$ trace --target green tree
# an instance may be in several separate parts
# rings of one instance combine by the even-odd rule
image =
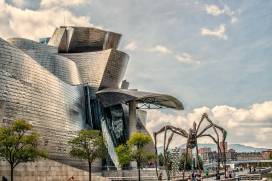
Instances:
[[[192,169],[192,165],[195,165],[196,167],[195,169],[200,169],[203,170],[203,162],[202,158],[198,155],[199,164],[200,168],[197,168],[197,166],[196,163],[191,163],[196,161],[194,160],[196,159],[192,160],[191,156],[188,155],[187,159],[187,163],[185,168],[186,170],[190,170]],[[182,154],[180,158],[179,166],[179,170],[183,170],[184,169],[185,155],[186,154]]]
[[[31,130],[32,129],[32,125],[23,120],[15,120],[10,126],[6,127],[1,127],[0,130],[0,157],[7,161],[9,163],[10,167],[10,177],[11,181],[13,181],[13,174],[15,167],[19,164],[23,162],[30,162],[34,161],[40,157],[46,157],[46,153],[43,151],[38,149],[38,143],[39,135]]]
[[[179,166],[179,170],[183,170],[184,168],[185,158],[185,154],[183,153],[180,158]],[[192,163],[192,159],[191,156],[188,155],[187,157],[187,161],[185,169],[187,170],[191,170]]]
[[[203,164],[203,160],[200,155],[198,155],[199,165],[200,168],[197,168],[203,170],[204,169]]]
[[[69,141],[69,143],[71,147],[70,155],[73,157],[88,161],[89,171],[89,181],[91,181],[92,168],[92,164],[95,159],[100,158],[105,158],[107,154],[107,150],[105,144],[104,145],[104,140],[102,136],[101,131],[95,130],[81,130],[76,137]]]
[[[116,152],[118,156],[119,162],[122,166],[127,165],[132,161],[136,161],[137,165],[138,175],[138,180],[140,181],[141,175],[140,170],[144,164],[145,164],[149,161],[155,158],[154,154],[152,153],[147,152],[144,148],[145,146],[146,145],[152,141],[150,140],[152,140],[150,136],[146,134],[138,132],[137,132],[133,134],[132,135],[126,144],[119,145],[116,149]]]
[[[164,157],[162,153],[161,152],[158,156],[159,166],[164,166]]]

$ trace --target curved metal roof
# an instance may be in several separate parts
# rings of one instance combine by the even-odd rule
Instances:
[[[134,100],[138,103],[155,105],[158,109],[159,108],[163,107],[176,109],[178,110],[182,110],[184,109],[183,105],[179,100],[172,96],[164,94],[161,94],[149,92],[144,92],[135,90],[121,89],[116,89],[108,88],[97,92],[96,94],[104,106],[107,107],[123,103],[124,104]]]

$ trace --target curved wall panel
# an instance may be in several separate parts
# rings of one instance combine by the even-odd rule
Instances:
[[[23,38],[9,38],[7,41],[11,44],[22,50],[34,50],[38,52],[46,52],[44,51],[51,53],[58,53],[58,49],[56,47],[43,44],[36,42],[35,41]]]
[[[70,84],[75,85],[81,84],[81,80],[76,64],[71,60],[62,56],[60,56],[56,54],[57,50],[49,46],[30,40],[19,38],[13,38],[8,40],[11,44],[22,50],[27,54],[30,56],[42,66],[59,78],[63,81]]]
[[[72,60],[77,64],[83,83],[87,84],[92,87],[95,91],[102,88],[118,88],[122,80],[127,67],[128,59],[128,55],[120,51],[114,50],[109,49],[109,50],[94,52],[83,53],[61,54],[60,55],[64,56]]]
[[[4,117],[3,122],[9,122],[18,119],[25,119],[33,124],[34,130],[38,131],[42,137],[40,146],[49,151],[49,158],[58,160],[64,162],[71,162],[72,165],[74,161],[69,157],[68,152],[69,151],[67,143],[70,138],[74,136],[75,132],[85,127],[82,103],[83,89],[79,86],[72,86],[63,82],[37,63],[37,62],[16,47],[12,46],[7,42],[1,39],[0,40],[0,102],[5,102]]]
[[[117,49],[121,35],[117,33],[107,31],[95,28],[87,27],[82,27],[64,26],[66,27],[61,27],[56,29],[49,42],[49,45],[51,45],[57,48],[60,53],[73,53],[88,52],[104,50],[109,49]]]

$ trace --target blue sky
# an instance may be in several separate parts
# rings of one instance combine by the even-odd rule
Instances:
[[[137,88],[168,93],[174,95],[184,102],[186,109],[190,110],[195,107],[204,106],[213,106],[223,104],[235,106],[247,106],[253,103],[265,101],[272,98],[272,76],[271,72],[272,66],[271,60],[272,54],[272,38],[271,34],[272,24],[272,1],[266,1],[233,1],[211,1],[153,0],[118,0],[98,1],[94,0],[89,7],[85,7],[83,11],[77,9],[77,13],[85,13],[92,18],[92,23],[123,34],[121,46],[122,50],[129,43],[137,44],[134,50],[126,50],[131,56],[126,78],[130,81],[133,88]],[[205,28],[215,32],[220,26],[224,26],[223,38],[216,36],[201,34],[201,29]],[[188,54],[198,63],[184,63],[177,60],[176,56],[184,54]],[[159,45],[165,47],[173,53],[161,53],[157,51],[152,52],[148,50]],[[227,11],[216,15],[207,12],[207,6],[216,5],[220,11]]]
[[[185,106],[185,111],[181,112],[164,111],[150,112],[148,126],[150,132],[169,122],[187,127],[205,111],[213,118],[230,130],[230,136],[229,141],[233,143],[239,142],[247,145],[272,147],[269,139],[272,135],[272,50],[272,37],[271,33],[272,25],[272,1],[268,0],[259,1],[253,0],[206,1],[182,0],[67,0],[0,0],[0,37],[6,38],[14,36],[19,36],[32,39],[51,35],[56,27],[64,25],[94,26],[123,34],[119,48],[130,55],[130,60],[125,78],[130,82],[131,88],[165,93],[173,95],[182,101]],[[266,135],[256,135],[261,132]],[[257,124],[258,130],[254,129]]]

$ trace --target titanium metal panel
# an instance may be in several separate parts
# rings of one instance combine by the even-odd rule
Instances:
[[[126,70],[127,65],[128,61],[128,55],[122,52],[115,50],[110,49],[108,50],[95,52],[81,53],[77,53],[59,54],[72,60],[76,63],[83,82],[85,84],[87,84],[93,88],[95,93],[98,89],[109,88],[119,88]]]
[[[5,101],[5,118],[7,123],[16,119],[24,119],[30,122],[33,126],[34,130],[38,131],[41,136],[40,146],[49,151],[49,158],[64,162],[70,162],[71,166],[78,161],[71,158],[68,153],[69,149],[67,142],[75,135],[75,132],[80,130],[85,127],[84,117],[82,104],[83,94],[82,86],[73,86],[65,83],[51,73],[39,64],[32,58],[16,47],[11,45],[2,39],[0,39],[0,101]]]
[[[95,28],[87,27],[62,26],[62,27],[56,29],[49,42],[49,46],[50,45],[57,47],[60,53],[71,53],[90,52],[103,50],[110,49],[117,49],[121,35],[116,33],[103,30]]]
[[[56,76],[60,79],[65,82],[74,85],[82,84],[79,72],[77,66],[75,62],[69,59],[62,56],[60,56],[56,54],[57,52],[56,48],[43,44],[30,40],[19,38],[12,38],[7,40],[13,45],[22,50],[27,54],[33,58],[38,63]]]

